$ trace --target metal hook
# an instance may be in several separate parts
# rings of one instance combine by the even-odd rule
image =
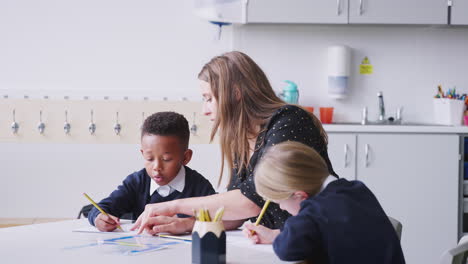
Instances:
[[[70,132],[71,126],[69,122],[68,121],[68,112],[69,111],[65,110],[65,118],[64,129],[63,127],[65,134],[69,134]]]
[[[42,120],[42,111],[41,109],[39,113],[40,118],[39,122],[40,121],[37,127],[38,130],[40,134],[43,134],[45,129],[45,125]]]
[[[121,131],[121,124],[119,124],[119,113],[117,110],[116,115],[116,124],[114,126],[114,132],[117,134],[115,135],[119,135]]]
[[[198,128],[196,124],[195,125],[196,112],[193,112],[193,123],[190,129],[191,133],[194,135],[196,135]]]
[[[91,135],[95,135],[94,134],[96,130],[96,124],[94,122],[93,117],[94,113],[92,109],[91,112],[91,121],[89,125],[88,129]]]
[[[11,129],[14,135],[15,134],[17,133],[19,129],[19,125],[16,121],[15,114],[15,110],[14,108],[12,113],[13,117],[13,121],[11,125]]]

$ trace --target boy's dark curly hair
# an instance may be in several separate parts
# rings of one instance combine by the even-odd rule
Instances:
[[[178,137],[180,140],[180,142],[184,148],[188,148],[189,141],[190,135],[188,122],[184,116],[175,112],[157,112],[147,117],[144,122],[142,126],[141,133],[141,138],[145,135],[174,136]]]

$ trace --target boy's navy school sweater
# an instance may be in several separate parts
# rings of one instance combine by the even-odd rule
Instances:
[[[150,181],[153,181],[147,174],[145,169],[133,173],[126,177],[122,184],[106,198],[97,204],[107,213],[120,218],[122,215],[131,213],[134,221],[144,210],[146,204],[164,202],[184,198],[204,196],[215,194],[215,191],[209,181],[196,171],[185,166],[185,185],[182,193],[176,190],[166,197],[161,197],[157,191],[150,195]],[[100,211],[93,207],[87,216],[89,221],[93,226],[95,218],[99,215]]]
[[[298,215],[288,218],[282,230],[273,243],[274,250],[280,259],[288,261],[308,260],[312,263],[340,264],[344,263],[355,264],[400,264],[405,262],[400,243],[395,230],[373,193],[361,181],[348,181],[344,179],[338,179],[328,184],[320,193],[303,201]]]

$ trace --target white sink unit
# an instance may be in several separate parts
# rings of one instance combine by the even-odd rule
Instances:
[[[325,125],[329,138],[328,152],[335,171],[342,177],[352,180],[356,179],[365,183],[376,196],[386,213],[402,222],[403,228],[401,243],[407,263],[436,263],[444,251],[456,245],[462,233],[461,227],[463,199],[462,192],[463,180],[461,176],[461,151],[462,133],[468,133],[467,127],[381,126]]]

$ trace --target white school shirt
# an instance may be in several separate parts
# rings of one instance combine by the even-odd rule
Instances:
[[[184,165],[183,167],[182,165],[178,173],[174,179],[166,185],[161,186],[156,183],[153,179],[151,179],[150,186],[150,195],[151,195],[155,192],[153,191],[157,191],[160,196],[165,197],[166,197],[172,193],[176,190],[180,192],[182,192],[185,186],[185,174],[186,174]]]

